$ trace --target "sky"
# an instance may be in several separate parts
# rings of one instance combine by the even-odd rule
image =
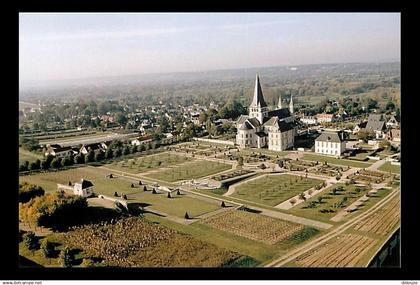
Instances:
[[[359,62],[387,62],[400,60],[400,13],[394,13],[141,13],[19,13],[19,67],[20,81],[36,81],[156,73],[184,72],[271,66]]]

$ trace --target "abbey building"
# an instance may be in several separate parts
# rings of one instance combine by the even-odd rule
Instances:
[[[249,116],[241,115],[237,122],[237,128],[236,143],[240,148],[248,147],[263,148],[267,146],[269,150],[282,151],[294,147],[294,139],[297,132],[294,115],[293,98],[290,99],[289,108],[282,108],[281,95],[280,96],[277,109],[270,111],[265,101],[261,87],[259,78],[257,73],[256,77],[253,100],[249,108]]]

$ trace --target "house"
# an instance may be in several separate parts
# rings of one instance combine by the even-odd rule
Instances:
[[[395,128],[399,126],[399,123],[395,116],[391,116],[389,120],[386,123],[386,127],[391,128]]]
[[[153,139],[154,138],[150,135],[143,135],[145,136],[141,136],[131,141],[131,145],[134,145],[139,146],[139,145],[148,143],[152,141]]]
[[[318,122],[316,117],[314,116],[306,116],[304,115],[300,120],[301,122],[307,125],[316,125]]]
[[[344,139],[344,135],[342,131],[326,130],[319,135],[315,140],[315,152],[317,153],[329,155],[340,156],[345,151],[346,143]]]
[[[201,125],[199,119],[199,114],[195,114],[191,115],[191,121],[192,121],[194,125]]]
[[[334,122],[335,120],[335,115],[333,114],[329,114],[324,113],[320,114],[317,114],[316,117],[318,123],[327,123]]]
[[[367,121],[363,122],[362,122],[358,124],[354,127],[352,132],[353,134],[357,134],[360,130],[366,128]]]
[[[82,147],[80,149],[80,153],[87,155],[90,150],[97,151],[95,150],[100,150],[104,152],[105,152],[107,148],[107,144],[103,142],[101,143],[97,143],[82,145]]]
[[[57,144],[47,145],[47,151],[46,149],[45,156],[46,156],[50,155],[59,158],[67,157],[69,156],[78,154],[78,150],[75,148],[70,147],[72,146],[61,147],[61,146]]]
[[[376,139],[383,139],[385,136],[385,132],[384,132],[386,128],[385,123],[383,116],[384,115],[378,114],[370,114],[366,125],[366,130],[368,130],[374,132],[375,134]]]
[[[82,196],[83,197],[89,197],[93,195],[93,186],[94,186],[92,182],[84,179],[82,178],[80,182],[81,183],[75,183],[74,188],[74,195]]]
[[[281,103],[281,94],[279,99],[278,108],[274,110],[269,111],[263,95],[258,74],[256,76],[253,100],[249,108],[249,115],[241,115],[237,122],[237,128],[236,143],[240,148],[249,147],[254,147],[258,148],[267,147],[271,150],[280,151],[290,148],[294,146],[294,141],[297,131],[294,115],[293,104],[293,99],[290,100],[289,108],[282,108]]]
[[[391,129],[388,133],[387,139],[392,141],[395,142],[400,142],[401,140],[400,133],[400,129]]]

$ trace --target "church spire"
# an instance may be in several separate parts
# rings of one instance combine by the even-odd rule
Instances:
[[[281,94],[280,92],[278,104],[278,109],[282,109],[282,99]]]
[[[266,107],[267,105],[264,99],[262,89],[261,87],[259,77],[257,72],[256,76],[256,80],[255,83],[253,100],[250,106],[251,107]]]
[[[289,110],[292,115],[294,112],[294,108],[292,94],[290,99]]]

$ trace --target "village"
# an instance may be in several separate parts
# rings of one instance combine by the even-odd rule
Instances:
[[[383,112],[373,105],[363,107],[362,113],[353,115],[348,110],[356,102],[327,100],[324,113],[314,113],[300,104],[298,98],[279,96],[276,106],[269,106],[264,97],[262,79],[257,74],[253,83],[251,105],[238,113],[232,112],[235,101],[221,106],[212,101],[207,107],[197,104],[176,107],[161,103],[131,111],[108,111],[106,115],[96,116],[84,114],[70,119],[71,125],[64,119],[61,127],[47,126],[37,132],[21,126],[19,191],[33,197],[20,205],[20,229],[24,231],[20,248],[24,257],[44,266],[196,266],[217,266],[356,267],[379,266],[381,259],[373,259],[399,227],[400,175],[400,112],[390,103]],[[91,214],[66,220],[70,226],[77,220],[81,224],[58,230],[55,212],[31,216],[41,204],[50,200],[63,201],[80,197]],[[97,239],[100,229],[112,232],[127,221],[130,228],[149,227],[151,232],[170,229],[171,233],[153,235],[146,245],[137,244],[134,231],[118,232],[127,244],[120,244],[116,237],[101,241]],[[39,108],[27,107],[20,110],[26,126],[43,113],[41,104]],[[105,209],[112,210],[112,218],[94,226],[80,222],[91,217],[102,217]],[[197,244],[201,244],[200,259],[191,258],[187,251]],[[49,240],[51,253],[44,254],[46,245],[37,250],[36,239]],[[132,248],[143,249],[141,259],[128,244],[135,244]],[[104,246],[116,249],[113,254],[99,250]],[[82,214],[83,202],[75,202]],[[167,251],[176,254],[175,260],[168,257]],[[160,225],[143,225],[146,220]],[[185,245],[186,237],[195,241]]]

